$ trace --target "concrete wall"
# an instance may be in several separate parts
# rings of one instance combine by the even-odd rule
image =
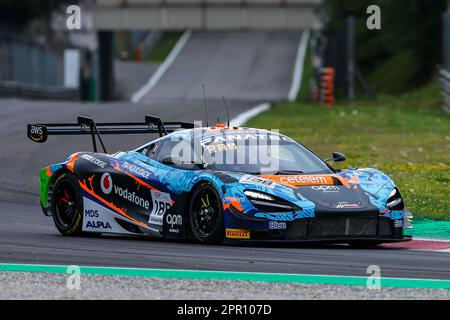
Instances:
[[[182,0],[97,0],[93,16],[93,27],[99,30],[141,30],[156,29],[165,30],[188,29],[234,30],[245,29],[318,29],[322,28],[321,11],[323,0]]]

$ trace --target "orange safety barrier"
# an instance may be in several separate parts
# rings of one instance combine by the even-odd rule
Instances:
[[[320,102],[324,104],[329,107],[331,107],[335,104],[334,87],[335,69],[333,68],[322,68],[320,72],[320,83],[319,87],[320,93]]]
[[[141,44],[138,44],[135,48],[135,59],[138,63],[139,62],[143,60],[143,52]]]

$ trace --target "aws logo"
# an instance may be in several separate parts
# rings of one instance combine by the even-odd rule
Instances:
[[[27,135],[31,140],[35,142],[42,143],[46,141],[47,139],[47,129],[45,126],[37,125],[28,125],[27,130]]]
[[[104,173],[101,178],[100,185],[103,193],[106,194],[110,194],[113,188],[113,184],[111,175],[108,173]]]

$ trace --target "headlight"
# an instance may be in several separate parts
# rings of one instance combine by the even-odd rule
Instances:
[[[394,188],[391,192],[387,201],[387,202],[386,206],[391,210],[402,210],[404,209],[404,205],[403,200],[400,193],[397,188]]]
[[[250,199],[257,199],[270,201],[274,201],[275,199],[274,197],[264,193],[248,190],[247,190],[243,193]]]
[[[393,197],[397,192],[397,190],[395,187],[391,192],[389,196],[389,198]]]
[[[297,211],[301,209],[299,207],[289,202],[282,199],[262,192],[251,190],[245,190],[244,193],[251,203],[259,210],[263,212],[282,212]]]

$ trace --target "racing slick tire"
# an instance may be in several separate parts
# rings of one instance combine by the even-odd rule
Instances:
[[[189,206],[189,222],[190,228],[195,238],[199,241],[206,244],[217,244],[223,242],[224,236],[224,216],[222,202],[218,193],[214,186],[209,183],[202,183],[196,188],[192,194]]]
[[[53,190],[50,199],[51,212],[56,227],[61,234],[65,236],[77,236],[81,235],[92,236],[97,236],[101,233],[92,233],[82,232],[83,218],[83,200],[81,194],[81,189],[76,177],[70,173],[64,173],[57,177],[53,186]]]

